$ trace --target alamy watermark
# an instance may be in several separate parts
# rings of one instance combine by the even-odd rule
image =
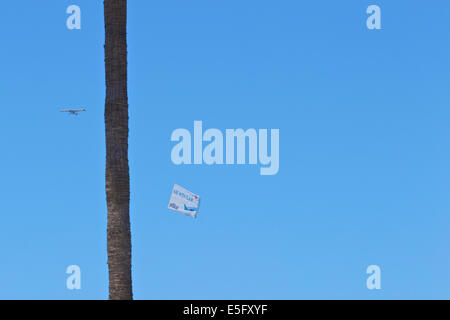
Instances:
[[[212,128],[203,132],[203,125],[202,121],[194,121],[194,125],[193,144],[192,142],[192,136],[189,130],[181,128],[174,130],[171,135],[171,141],[178,142],[173,148],[171,152],[171,159],[174,164],[179,165],[184,164],[188,165],[193,164],[200,165],[204,163],[208,165],[218,164],[219,165],[224,164],[231,165],[236,164],[241,165],[246,164],[247,156],[246,151],[248,148],[248,164],[254,165],[261,164],[260,175],[274,175],[278,173],[279,169],[279,129],[270,129],[270,154],[269,156],[268,144],[269,134],[268,129],[261,129],[257,130],[252,128],[245,131],[242,129],[225,129],[225,150],[224,147],[224,134],[218,129]],[[204,148],[203,147],[203,142],[210,142]],[[193,145],[193,153],[191,151]]]
[[[77,29],[81,29],[81,10],[79,6],[75,5],[71,5],[67,8],[66,13],[71,15],[66,19],[66,25],[69,30]]]
[[[66,272],[66,273],[71,275],[66,279],[66,288],[70,290],[75,290],[73,289],[80,290],[81,288],[81,268],[77,265],[71,265],[67,267]]]
[[[367,27],[370,31],[375,29],[380,30],[381,28],[381,8],[377,5],[371,5],[366,9],[367,14],[370,14],[366,22]]]
[[[372,290],[377,289],[377,290],[381,289],[381,268],[377,265],[371,265],[367,267],[366,272],[366,273],[371,275],[367,278],[366,285],[369,290]]]

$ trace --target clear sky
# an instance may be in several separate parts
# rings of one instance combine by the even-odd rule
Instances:
[[[450,299],[450,107],[450,2],[446,0],[425,1],[343,0],[298,1],[236,0],[174,0],[128,1],[131,207],[134,294],[136,299],[432,299]],[[106,208],[104,185],[104,38],[102,1],[83,0],[5,1],[0,12],[1,40],[0,62],[1,113],[0,290],[0,299],[107,299]],[[205,129],[263,128],[280,130],[280,168],[277,175],[261,176],[256,165],[174,165],[171,160],[171,133],[179,127],[193,131],[194,120],[202,120]],[[167,209],[171,188],[176,183],[201,196],[200,212],[196,220]],[[382,7],[382,30],[368,30],[366,8],[373,3]],[[66,289],[66,267],[77,264],[82,270],[81,290]],[[66,29],[66,7],[79,4],[82,14],[81,30]],[[381,269],[381,290],[366,289],[366,267],[377,264]],[[64,107],[86,107],[88,111],[78,117],[58,112]]]

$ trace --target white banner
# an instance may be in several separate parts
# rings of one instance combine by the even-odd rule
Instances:
[[[175,184],[173,188],[169,203],[168,208],[173,210],[195,218],[198,211],[199,205],[199,196],[194,194],[191,192],[176,184]]]

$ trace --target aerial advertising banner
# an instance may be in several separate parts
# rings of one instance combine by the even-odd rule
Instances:
[[[173,188],[169,203],[168,208],[173,210],[195,218],[197,214],[199,207],[199,196],[195,194],[176,184],[175,184]]]

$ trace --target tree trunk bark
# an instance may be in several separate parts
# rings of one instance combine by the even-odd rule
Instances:
[[[105,42],[105,67],[106,89],[105,114],[106,162],[106,177],[105,182],[107,202],[107,242],[109,277],[109,300],[132,300],[131,259],[131,240],[129,211],[130,191],[128,156],[128,107],[127,84],[127,0],[104,0]]]

